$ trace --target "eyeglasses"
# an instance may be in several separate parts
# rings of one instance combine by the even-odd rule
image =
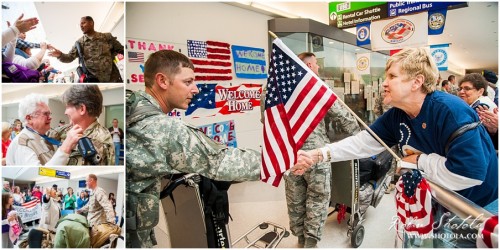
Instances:
[[[32,116],[35,116],[42,115],[46,117],[49,117],[53,114],[50,112],[37,112]]]
[[[460,87],[459,86],[458,91],[463,91],[461,90],[468,91],[469,91],[475,88],[471,87]]]

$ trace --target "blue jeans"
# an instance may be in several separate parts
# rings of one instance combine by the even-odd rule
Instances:
[[[119,165],[119,161],[120,151],[121,143],[119,142],[114,142],[115,150],[115,165]]]

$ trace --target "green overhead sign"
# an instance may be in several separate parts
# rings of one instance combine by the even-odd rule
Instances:
[[[387,8],[387,2],[329,2],[329,22],[330,26],[332,26],[343,29],[346,28],[354,27],[358,24],[371,21],[387,18],[388,13]]]

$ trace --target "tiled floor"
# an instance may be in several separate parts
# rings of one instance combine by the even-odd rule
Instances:
[[[233,241],[259,223],[266,221],[270,221],[285,227],[288,229],[288,217],[286,208],[284,184],[277,188],[261,182],[248,182],[232,185],[229,190],[230,212],[233,219],[229,224],[231,235]],[[391,220],[396,214],[393,198],[394,190],[392,194],[385,194],[377,208],[369,207],[365,215],[365,220],[362,224],[365,229],[365,236],[360,247],[367,248],[391,248],[395,246],[396,234],[394,228],[391,228]],[[337,212],[328,217],[323,234],[323,238],[318,244],[318,248],[350,248],[351,244],[350,239],[347,235],[348,227],[345,220],[340,224],[337,221]],[[282,240],[277,248],[294,248],[298,247],[296,237],[292,235]],[[244,245],[237,244],[242,248]]]

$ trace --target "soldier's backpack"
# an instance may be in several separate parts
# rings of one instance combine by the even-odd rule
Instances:
[[[99,248],[103,246],[110,238],[110,236],[114,234],[115,235],[120,236],[121,234],[121,228],[117,225],[108,222],[97,225],[94,225],[91,229],[90,231],[91,245],[92,248]]]
[[[49,230],[42,228],[38,227],[40,228],[34,228],[30,230],[28,234],[27,245],[30,248],[53,248],[53,244],[52,240],[53,238]]]

